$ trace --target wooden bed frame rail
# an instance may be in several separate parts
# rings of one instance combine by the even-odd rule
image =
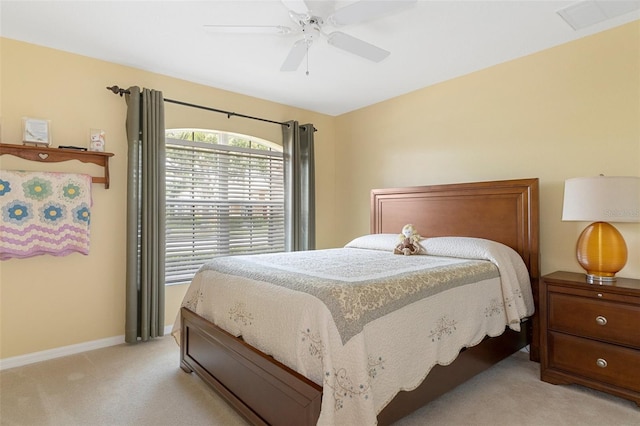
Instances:
[[[187,372],[194,372],[229,403],[240,414],[253,425],[289,425],[296,426],[315,425],[319,417],[322,394],[322,387],[238,339],[184,307],[181,310],[181,368]],[[526,346],[529,342],[526,323],[519,333],[508,329],[500,336],[486,339],[474,347],[463,349],[453,363],[447,366],[436,365],[419,387],[410,392],[401,392],[378,414],[378,426],[389,425],[423,406]],[[270,399],[265,400],[264,395],[270,395]]]
[[[526,324],[523,325],[519,333],[507,328],[503,334],[494,338],[486,338],[478,345],[462,350],[454,362],[446,366],[438,365],[432,368],[425,380],[414,390],[409,392],[401,391],[378,415],[378,425],[389,425],[430,402],[518,351],[530,343]]]
[[[254,425],[281,424],[284,414],[289,425],[315,425],[319,416],[322,392],[322,387],[237,338],[183,307],[181,311],[181,368],[188,372],[194,372],[223,397],[244,417]],[[270,399],[265,401],[264,395],[271,395]]]

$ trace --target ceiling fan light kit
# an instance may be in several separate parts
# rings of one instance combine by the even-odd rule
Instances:
[[[302,38],[294,42],[280,69],[287,72],[296,71],[308,53],[309,49],[317,39],[324,37],[329,45],[376,63],[382,61],[390,55],[389,51],[340,31],[325,33],[322,27],[326,24],[335,27],[361,23],[391,15],[414,5],[418,0],[376,1],[360,0],[338,9],[329,14],[326,18],[315,13],[309,6],[314,4],[313,0],[308,3],[302,0],[282,0],[283,5],[288,9],[291,20],[296,24],[298,28],[292,28],[282,25],[205,25],[207,29],[228,33],[263,34],[276,34],[281,35],[302,34]],[[310,74],[307,67],[306,75]]]

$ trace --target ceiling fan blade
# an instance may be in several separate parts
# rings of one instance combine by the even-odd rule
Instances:
[[[281,0],[287,9],[291,10],[299,14],[303,14],[308,13],[309,9],[305,1],[303,0]]]
[[[374,1],[368,0],[360,0],[337,10],[327,18],[327,22],[335,26],[339,26],[359,23],[378,18],[395,13],[401,10],[412,6],[416,4],[417,0]]]
[[[305,3],[309,10],[309,14],[320,17],[326,17],[330,15],[335,12],[336,8],[336,1],[332,0],[306,0]]]
[[[296,71],[307,53],[308,47],[308,43],[304,38],[295,42],[287,57],[283,63],[280,70],[283,71]]]
[[[263,34],[286,35],[290,34],[294,32],[290,27],[279,25],[203,25],[206,31],[210,32],[230,34]]]
[[[328,34],[327,38],[327,42],[331,45],[346,51],[362,57],[375,62],[379,62],[389,56],[390,52],[373,45],[369,43],[349,35],[338,31]]]

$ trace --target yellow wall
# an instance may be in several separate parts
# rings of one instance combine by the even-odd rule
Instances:
[[[122,66],[1,38],[0,83],[3,143],[20,143],[21,116],[52,119],[53,144],[86,145],[90,127],[107,131],[107,150],[116,153],[111,162],[112,187],[108,191],[94,184],[90,256],[44,257],[0,262],[0,359],[124,334],[124,275],[126,138],[124,133],[125,101],[105,90],[106,85],[137,85],[162,90],[165,97],[278,120],[312,122],[319,130],[316,134],[318,248],[334,247],[369,231],[369,195],[372,188],[486,180],[539,177],[541,184],[541,245],[543,274],[558,269],[580,271],[573,255],[575,242],[586,223],[560,222],[563,185],[565,178],[600,174],[640,176],[640,22],[634,23],[446,82],[337,117],[326,116]],[[166,104],[166,127],[203,127],[237,132],[279,141],[279,127]],[[619,275],[640,278],[640,224],[619,224],[629,247],[629,263]],[[172,322],[186,286],[167,288],[167,325]],[[59,171],[93,171],[92,166],[62,164]],[[15,168],[20,160],[2,156],[2,168]]]
[[[124,334],[125,266],[126,165],[127,151],[125,128],[126,101],[105,89],[114,84],[124,87],[134,85],[162,90],[165,97],[271,119],[277,121],[297,120],[302,123],[312,122],[318,130],[315,135],[318,178],[317,202],[325,207],[317,215],[318,247],[327,248],[332,242],[331,231],[334,227],[333,192],[334,164],[333,117],[220,90],[164,76],[38,46],[1,38],[0,84],[2,121],[1,143],[21,143],[22,116],[51,119],[53,146],[64,145],[88,146],[89,128],[106,130],[106,150],[115,154],[110,161],[111,189],[94,183],[92,190],[93,200],[90,255],[73,254],[65,257],[41,256],[0,262],[0,359]],[[191,127],[224,130],[251,135],[281,143],[281,126],[189,108],[166,103],[166,127]],[[33,163],[8,155],[0,157],[1,168],[94,173],[102,173],[98,167],[77,162],[59,163]],[[166,324],[173,323],[186,286],[167,287]]]
[[[583,272],[574,257],[576,239],[588,223],[561,221],[564,179],[599,174],[640,176],[640,20],[630,24],[426,88],[336,118],[336,159],[337,203],[346,214],[338,217],[343,242],[369,230],[369,190],[374,188],[534,177],[540,178],[541,234],[542,273],[561,269]],[[628,264],[618,275],[640,278],[640,224],[615,224],[627,241],[629,256]],[[419,230],[422,235],[428,235],[430,230]]]

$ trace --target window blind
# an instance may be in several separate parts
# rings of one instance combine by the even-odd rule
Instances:
[[[166,139],[166,284],[188,283],[203,263],[216,256],[284,251],[284,197],[283,154],[274,150],[246,148],[211,143]]]

